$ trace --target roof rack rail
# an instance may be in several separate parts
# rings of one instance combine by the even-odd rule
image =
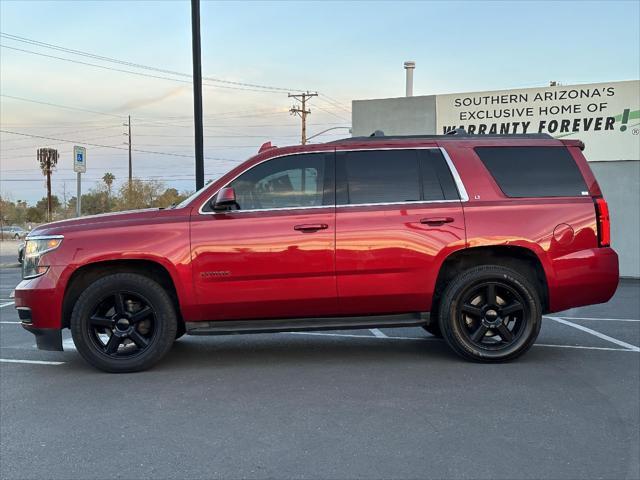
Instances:
[[[454,129],[453,129],[446,132],[445,135],[451,135],[464,136],[468,136],[468,134],[463,127],[459,127]]]
[[[472,134],[468,133],[462,128],[457,128],[441,135],[394,135],[386,136],[381,130],[377,130],[369,136],[349,137],[328,142],[325,144],[334,144],[356,142],[362,142],[388,140],[413,140],[417,141],[422,140],[450,140],[454,137],[463,140],[500,139],[554,139],[554,137],[546,133],[516,134]]]

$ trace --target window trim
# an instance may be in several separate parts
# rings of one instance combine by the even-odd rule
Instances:
[[[447,164],[459,194],[460,199],[442,200],[425,200],[397,202],[375,203],[367,203],[336,205],[335,202],[331,205],[292,207],[283,207],[263,209],[234,210],[219,212],[214,211],[208,212],[202,210],[218,193],[219,189],[205,200],[199,207],[198,212],[201,215],[249,213],[281,211],[298,210],[305,210],[335,208],[343,208],[397,205],[432,204],[445,203],[468,202],[469,198],[463,182],[455,166],[445,148],[440,146],[418,147],[413,147],[399,146],[397,147],[369,148],[337,149],[316,151],[311,152],[307,151],[287,153],[267,158],[261,161],[241,172],[230,180],[221,188],[225,188],[243,174],[263,163],[283,157],[304,154],[324,154],[344,152],[391,150],[422,150],[435,149],[440,150]],[[334,177],[334,195],[336,190]]]

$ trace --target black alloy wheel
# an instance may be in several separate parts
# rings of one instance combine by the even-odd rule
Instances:
[[[104,354],[114,358],[135,356],[140,354],[151,344],[155,331],[156,316],[153,308],[148,300],[136,293],[125,291],[116,291],[99,301],[89,319],[91,327],[91,338],[96,348],[100,349]]]
[[[110,372],[132,372],[147,369],[160,360],[170,349],[176,337],[178,325],[174,303],[165,289],[149,277],[135,273],[116,273],[101,278],[90,284],[80,296],[74,306],[70,324],[73,340],[79,353],[91,364],[97,368]]]
[[[520,356],[531,347],[538,335],[541,323],[541,311],[539,293],[523,275],[504,266],[488,265],[471,269],[458,275],[445,290],[440,311],[440,325],[445,339],[455,352],[468,359],[489,362],[509,360]]]
[[[527,304],[519,293],[507,283],[503,281],[484,280],[473,285],[462,294],[462,305],[456,318],[462,332],[472,344],[479,348],[494,349],[501,349],[515,342],[523,330],[523,326],[529,313]]]

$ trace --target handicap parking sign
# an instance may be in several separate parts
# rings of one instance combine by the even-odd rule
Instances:
[[[74,171],[80,173],[86,173],[86,151],[85,147],[78,146],[74,146]]]

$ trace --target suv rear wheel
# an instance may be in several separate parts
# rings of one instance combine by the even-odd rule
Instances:
[[[459,274],[445,289],[441,305],[439,322],[442,333],[449,346],[459,355],[470,360],[482,362],[495,362],[511,360],[525,353],[535,342],[541,326],[541,309],[538,291],[528,280],[519,273],[511,269],[494,265],[486,265],[473,268]]]
[[[132,372],[147,369],[160,360],[170,349],[176,336],[177,322],[174,306],[168,294],[158,283],[142,275],[130,273],[119,273],[103,277],[94,282],[81,294],[74,307],[71,318],[71,330],[74,343],[79,353],[92,365],[107,372]]]

